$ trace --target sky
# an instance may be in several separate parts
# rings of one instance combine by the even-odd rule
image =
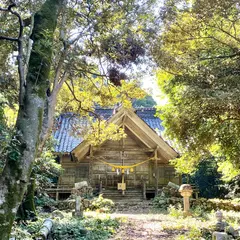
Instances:
[[[141,81],[143,85],[143,89],[150,95],[154,98],[153,99],[157,102],[157,105],[161,106],[166,104],[167,103],[167,99],[161,91],[157,83],[157,80],[156,75],[147,75],[143,77]]]

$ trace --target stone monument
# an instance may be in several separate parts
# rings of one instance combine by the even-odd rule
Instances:
[[[82,181],[82,182],[75,183],[75,186],[72,191],[75,195],[75,209],[74,216],[78,217],[82,217],[83,216],[83,212],[82,199],[81,200],[82,196],[82,195],[86,193],[86,189],[88,188],[88,183],[86,181]]]
[[[217,222],[215,226],[215,231],[213,232],[212,239],[215,240],[227,240],[235,238],[239,236],[238,232],[234,230],[234,228],[227,223],[228,222],[223,221],[223,213],[221,211],[217,211],[215,215],[217,220]]]
[[[184,184],[180,186],[179,191],[181,195],[182,197],[183,195],[184,211],[185,215],[189,215],[190,214],[189,209],[190,211],[190,204],[189,199],[192,194],[193,190],[191,185],[189,184]]]

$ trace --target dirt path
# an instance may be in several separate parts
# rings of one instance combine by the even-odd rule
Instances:
[[[144,240],[148,239],[155,240],[163,239],[167,240],[174,239],[180,233],[179,229],[178,231],[174,230],[168,230],[164,229],[163,224],[165,227],[167,219],[163,220],[164,216],[162,215],[154,214],[156,215],[150,214],[145,214],[141,215],[137,214],[115,214],[116,217],[120,217],[124,218],[126,222],[122,223],[122,224],[118,231],[110,240]],[[164,220],[164,225],[163,223]]]
[[[183,233],[180,229],[176,230],[173,222],[173,218],[165,214],[161,213],[156,213],[155,208],[154,210],[150,201],[144,201],[146,202],[132,204],[118,205],[115,213],[111,214],[114,217],[119,217],[124,219],[124,220],[117,232],[110,240],[122,240],[120,239],[129,240],[148,240],[146,239],[157,240],[162,239],[166,240],[175,239],[177,235]]]
[[[161,239],[166,240],[174,240],[179,235],[186,233],[189,225],[195,224],[192,219],[183,219],[177,220],[176,218],[162,212],[156,212],[156,209],[153,208],[150,201],[148,201],[135,204],[128,203],[124,204],[118,204],[114,213],[109,214],[99,213],[98,214],[106,217],[106,215],[112,218],[118,218],[121,220],[121,224],[117,232],[109,239],[112,240],[157,240]],[[95,214],[97,213],[92,212],[88,212],[87,215]]]

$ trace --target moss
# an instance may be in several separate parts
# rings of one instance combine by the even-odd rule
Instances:
[[[18,196],[18,192],[16,186],[17,185],[11,186],[9,183],[8,186],[8,191],[5,196],[6,201],[5,202],[2,206],[2,210],[4,210],[4,214],[0,213],[0,239],[2,240],[9,239],[10,234],[11,230],[11,227],[15,218],[15,212],[12,211],[12,206],[15,206],[16,204],[16,199]]]
[[[36,217],[36,212],[34,198],[35,188],[36,186],[35,179],[34,176],[31,180],[29,185],[28,186],[26,195],[24,201],[21,206],[23,211],[22,210],[22,215],[21,217],[23,220],[32,219]]]
[[[46,91],[49,84],[47,80],[49,76],[51,63],[52,54],[52,50],[53,36],[57,23],[58,11],[62,0],[47,0],[43,5],[40,11],[35,14],[34,21],[34,27],[33,32],[31,37],[34,42],[29,64],[29,71],[27,77],[27,81],[32,82],[33,90],[37,93],[39,97],[44,98],[46,95]]]
[[[38,111],[38,123],[39,121],[38,133],[40,134],[41,133],[43,118],[43,111],[45,111],[41,108],[39,108]]]

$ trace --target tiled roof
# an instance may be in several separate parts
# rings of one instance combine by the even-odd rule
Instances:
[[[55,130],[53,134],[54,138],[56,141],[55,152],[64,153],[68,153],[72,151],[76,146],[80,144],[83,140],[79,135],[77,138],[75,133],[77,129],[75,129],[76,125],[83,127],[87,125],[87,121],[85,118],[81,118],[75,114],[71,113],[64,113],[59,116],[56,121],[56,125]],[[136,114],[151,128],[156,131],[159,135],[164,129],[159,118],[155,117],[156,109],[154,108],[136,108]],[[112,115],[114,111],[113,109],[96,109],[96,113],[104,119],[109,119]]]

